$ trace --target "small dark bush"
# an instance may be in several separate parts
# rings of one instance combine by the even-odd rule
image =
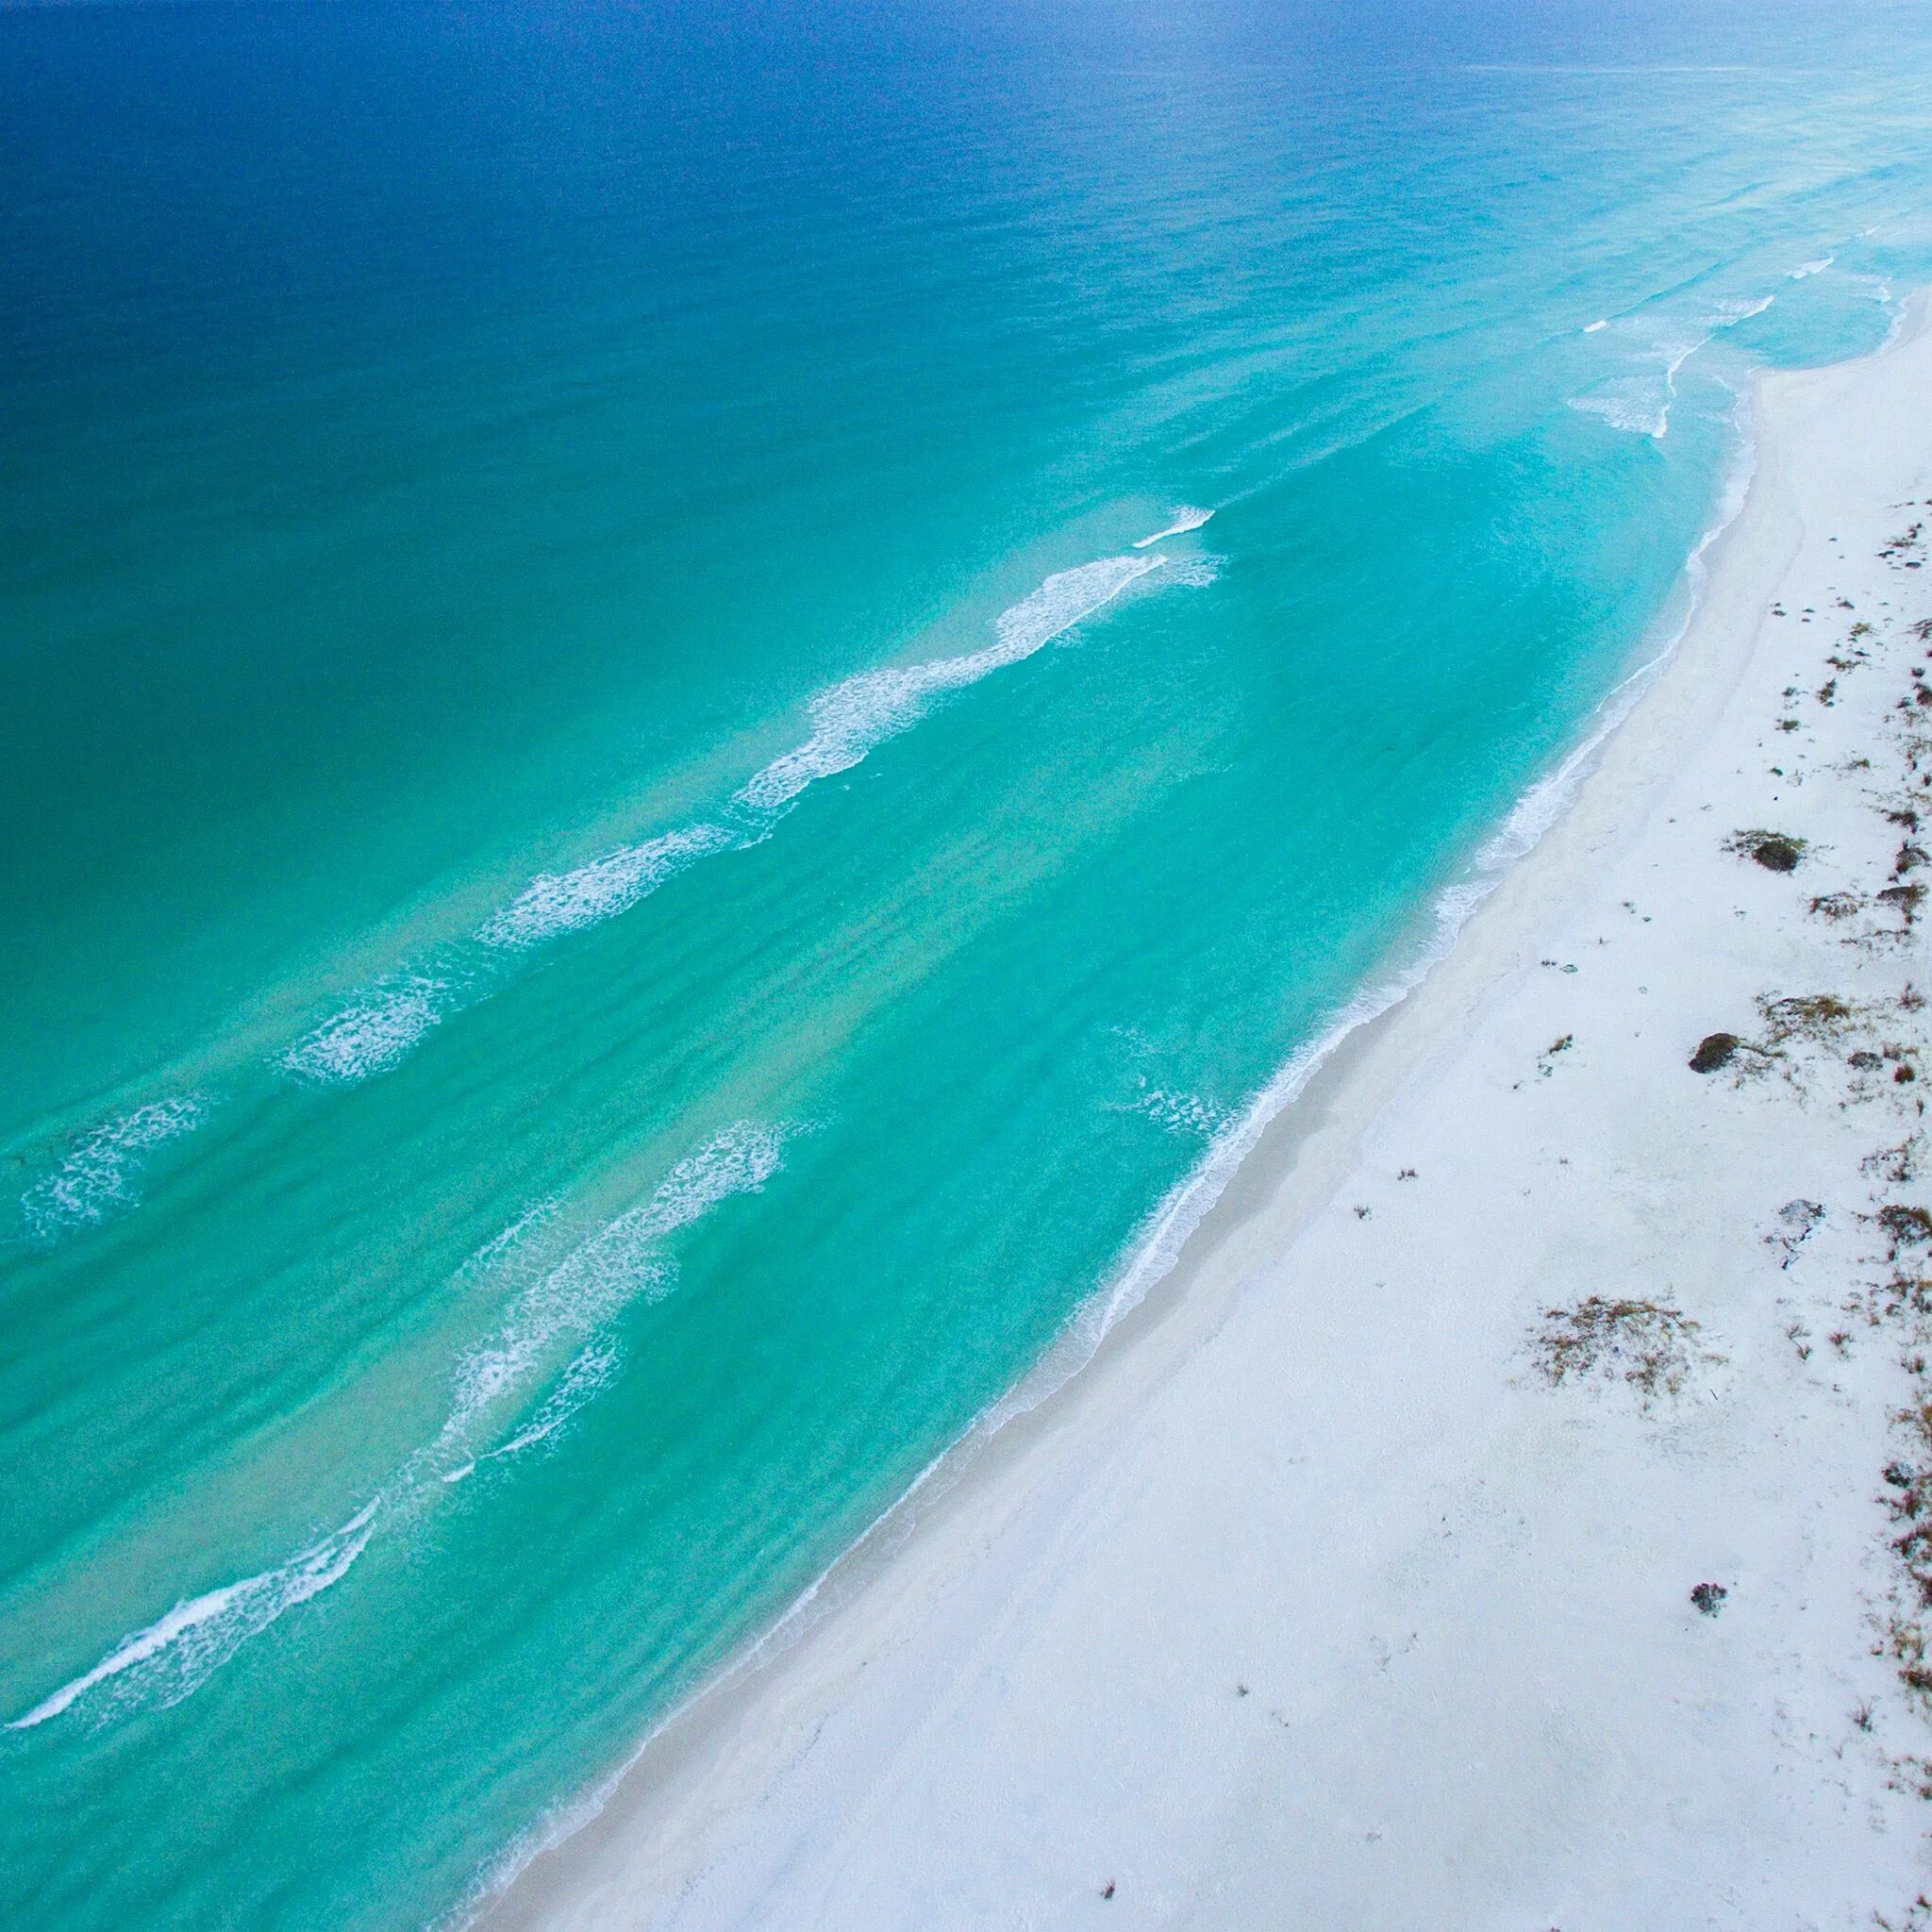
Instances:
[[[1730,1062],[1743,1042],[1734,1034],[1721,1031],[1709,1034],[1699,1042],[1688,1063],[1691,1071],[1704,1075],[1720,1070]]]
[[[1766,869],[1781,874],[1794,871],[1807,848],[1804,841],[1777,832],[1762,829],[1737,831],[1726,842],[1726,849],[1739,856],[1748,858]]]
[[[1881,1208],[1874,1218],[1891,1242],[1891,1257],[1895,1258],[1900,1249],[1909,1246],[1932,1244],[1932,1212],[1920,1206],[1892,1205]]]
[[[1702,1582],[1690,1591],[1690,1600],[1702,1615],[1715,1617],[1720,1611],[1728,1595],[1727,1588],[1709,1582]]]

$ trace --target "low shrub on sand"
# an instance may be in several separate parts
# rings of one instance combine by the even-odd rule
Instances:
[[[1704,1036],[1689,1060],[1690,1069],[1700,1074],[1711,1074],[1728,1065],[1744,1043],[1736,1034],[1720,1031]]]
[[[1698,1343],[1699,1324],[1680,1309],[1648,1300],[1591,1295],[1571,1308],[1554,1307],[1545,1310],[1542,1326],[1531,1336],[1530,1352],[1534,1368],[1553,1387],[1600,1374],[1607,1379],[1622,1379],[1636,1391],[1646,1407],[1660,1396],[1678,1394],[1692,1365],[1720,1359]]]
[[[1748,858],[1766,869],[1779,873],[1790,873],[1795,870],[1807,848],[1805,841],[1778,832],[1759,828],[1737,831],[1725,841],[1724,849],[1738,856]]]

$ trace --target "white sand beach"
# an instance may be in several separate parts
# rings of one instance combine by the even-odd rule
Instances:
[[[1929,1064],[1921,815],[1932,821],[1932,340],[1922,297],[1894,342],[1869,360],[1759,383],[1756,475],[1683,641],[1555,825],[1471,920],[1451,954],[1407,1001],[1355,1037],[1267,1133],[1168,1277],[1110,1334],[1092,1363],[834,1578],[824,1613],[691,1707],[644,1751],[591,1822],[530,1861],[482,1923],[579,1932],[1059,1927],[1559,1928],[1865,1927],[1932,1923],[1932,1677],[1921,1670],[1913,1513],[1932,1491],[1932,1434],[1898,1419],[1932,1398],[1932,1147],[1920,1136]],[[1708,1074],[1687,1063],[1714,1033],[1740,1042]],[[1755,859],[1738,833],[1789,839]]]

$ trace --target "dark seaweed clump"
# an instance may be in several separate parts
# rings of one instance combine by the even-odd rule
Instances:
[[[1761,829],[1737,831],[1726,842],[1726,849],[1739,856],[1747,857],[1762,867],[1777,873],[1788,874],[1795,870],[1807,848],[1804,841],[1777,832]]]
[[[1708,1034],[1699,1042],[1689,1062],[1690,1070],[1699,1074],[1711,1074],[1728,1064],[1743,1042],[1734,1034],[1721,1031]]]

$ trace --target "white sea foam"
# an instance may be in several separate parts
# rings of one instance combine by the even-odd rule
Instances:
[[[505,958],[617,916],[703,858],[758,843],[810,784],[858,765],[874,747],[916,724],[941,698],[1027,657],[1099,611],[1153,571],[1166,570],[1165,582],[1197,584],[1212,580],[1212,561],[1194,558],[1175,566],[1157,556],[1107,558],[1052,575],[995,621],[995,643],[974,653],[858,674],[808,700],[809,738],[767,764],[731,796],[726,824],[706,819],[604,855],[568,872],[540,875],[433,964],[402,972],[357,995],[298,1041],[280,1058],[284,1071],[311,1085],[351,1085],[397,1066],[439,1024],[498,984]],[[1212,512],[1189,508],[1177,512],[1176,531],[1199,526]]]
[[[879,744],[917,724],[938,698],[1024,658],[1113,600],[1130,583],[1165,562],[1162,558],[1113,558],[1056,575],[996,620],[996,642],[976,653],[860,674],[816,694],[807,705],[813,731],[804,742],[774,759],[739,789],[730,801],[739,828],[702,822],[610,853],[565,874],[544,874],[476,930],[475,938],[492,947],[525,947],[618,915],[702,858],[750,842],[769,830],[768,823],[818,779],[849,770]]]
[[[279,1617],[339,1582],[368,1545],[380,1515],[400,1519],[441,1487],[462,1481],[483,1461],[510,1458],[558,1436],[613,1377],[619,1359],[615,1344],[591,1332],[630,1301],[669,1291],[675,1270],[656,1245],[733,1195],[758,1191],[779,1167],[785,1141],[798,1130],[741,1122],[728,1126],[671,1170],[645,1201],[603,1224],[552,1265],[544,1266],[545,1238],[562,1211],[556,1201],[540,1201],[471,1257],[458,1277],[508,1276],[517,1287],[496,1339],[459,1362],[451,1411],[434,1443],[412,1454],[357,1514],[278,1566],[183,1601],[124,1640],[90,1669],[62,1686],[5,1728],[29,1731],[79,1705],[102,1723],[135,1707],[164,1708],[184,1699]],[[466,1456],[462,1447],[499,1402],[515,1394],[546,1361],[550,1345],[570,1336],[583,1339],[549,1395],[524,1426],[497,1447]]]
[[[667,880],[703,858],[742,842],[741,837],[715,824],[698,823],[634,845],[619,848],[562,874],[541,874],[516,899],[486,920],[474,935],[482,944],[496,948],[524,949],[609,919],[630,908]]]
[[[1572,408],[1598,416],[1615,429],[1661,441],[1668,433],[1671,409],[1675,399],[1677,378],[1687,362],[1720,333],[1769,308],[1775,297],[1715,299],[1700,321],[1688,325],[1680,323],[1649,344],[1635,359],[1648,367],[1611,377],[1569,401]],[[1606,325],[1597,323],[1584,332],[1591,333]]]
[[[1211,1135],[1226,1123],[1225,1109],[1195,1093],[1165,1088],[1149,1088],[1124,1109],[1139,1113],[1175,1133],[1206,1137]]]
[[[27,1189],[21,1197],[21,1212],[30,1238],[47,1243],[76,1228],[98,1224],[138,1202],[136,1183],[149,1152],[195,1129],[208,1118],[212,1103],[202,1094],[190,1094],[150,1103],[99,1124],[75,1142],[57,1170]]]
[[[370,1503],[341,1525],[277,1567],[178,1603],[153,1624],[128,1637],[88,1671],[67,1683],[6,1728],[33,1729],[85,1699],[103,1722],[130,1702],[163,1708],[188,1696],[244,1643],[277,1621],[286,1611],[327,1590],[348,1571],[371,1537],[379,1501]]]
[[[1661,375],[1629,375],[1611,378],[1570,401],[1572,408],[1599,416],[1614,429],[1661,440],[1667,432],[1670,399],[1669,386]]]
[[[620,1357],[614,1344],[591,1343],[579,1350],[567,1366],[556,1391],[545,1400],[528,1424],[500,1445],[476,1458],[479,1462],[514,1457],[542,1442],[554,1440],[585,1406],[613,1380]]]
[[[580,1349],[568,1364],[557,1387],[526,1425],[502,1443],[441,1473],[440,1482],[446,1486],[464,1481],[485,1463],[512,1458],[541,1443],[556,1441],[582,1408],[614,1379],[620,1354],[613,1344],[594,1341]]]
[[[808,706],[813,732],[804,743],[774,759],[734,794],[733,807],[757,816],[780,812],[815,781],[856,767],[874,747],[919,723],[939,697],[980,681],[991,673],[1024,659],[1107,606],[1136,581],[1166,564],[1164,557],[1122,557],[1100,559],[1051,576],[996,621],[996,642],[977,652],[859,674],[816,695]]]
[[[431,971],[410,971],[397,974],[362,992],[310,1031],[287,1051],[280,1061],[286,1071],[308,1083],[323,1085],[353,1084],[398,1065],[425,1036],[462,1004],[465,989],[459,979]]]
[[[659,1251],[663,1239],[733,1195],[759,1191],[779,1166],[788,1134],[784,1128],[740,1122],[719,1132],[699,1151],[675,1166],[647,1199],[605,1224],[514,1293],[496,1335],[459,1363],[452,1406],[438,1441],[444,1452],[467,1453],[489,1411],[524,1386],[564,1341],[588,1338],[628,1303],[661,1299],[675,1282],[675,1264]]]
[[[1584,325],[1582,332],[1586,334],[1591,334],[1602,330],[1607,326],[1607,319],[1600,319]]]
[[[656,1251],[656,1237],[640,1225],[638,1209],[605,1225],[514,1298],[496,1335],[466,1356],[458,1367],[452,1405],[439,1441],[449,1448],[462,1448],[473,1442],[492,1408],[520,1391],[562,1341],[584,1337],[634,1299],[657,1300],[670,1291],[675,1264]]]
[[[539,1200],[495,1235],[464,1262],[458,1272],[458,1279],[501,1274],[533,1252],[544,1230],[556,1222],[564,1206],[559,1198],[553,1196]]]
[[[1215,514],[1212,509],[1181,504],[1170,512],[1174,520],[1165,527],[1148,536],[1135,541],[1133,548],[1144,549],[1167,538],[1181,535],[1202,527]]]
[[[952,1446],[934,1457],[850,1548],[833,1560],[709,1683],[655,1724],[617,1768],[551,1809],[480,1869],[464,1897],[434,1925],[434,1932],[464,1932],[535,1858],[565,1842],[604,1811],[625,1774],[692,1702],[755,1670],[804,1630],[827,1595],[827,1584],[862,1551],[879,1550],[910,1534],[922,1497],[940,1490],[1009,1421],[1035,1408],[1078,1374],[1117,1322],[1174,1266],[1184,1245],[1266,1128],[1294,1100],[1350,1036],[1407,998],[1445,954],[1473,912],[1561,815],[1596,754],[1658,675],[1690,624],[1706,575],[1704,557],[1741,508],[1754,454],[1745,398],[1740,398],[1738,415],[1743,447],[1723,491],[1718,513],[1691,553],[1685,572],[1690,592],[1677,624],[1656,652],[1604,700],[1582,741],[1554,770],[1529,786],[1460,878],[1439,894],[1429,910],[1430,940],[1406,968],[1343,1005],[1321,1034],[1290,1058],[1238,1118],[1226,1121],[1194,1168],[1161,1200],[1138,1229],[1115,1273],[1073,1318],[1043,1359],[1013,1390],[985,1409]]]
[[[1831,266],[1835,260],[1835,255],[1827,255],[1800,265],[1789,272],[1789,278],[1792,280],[1802,280],[1821,273]]]

